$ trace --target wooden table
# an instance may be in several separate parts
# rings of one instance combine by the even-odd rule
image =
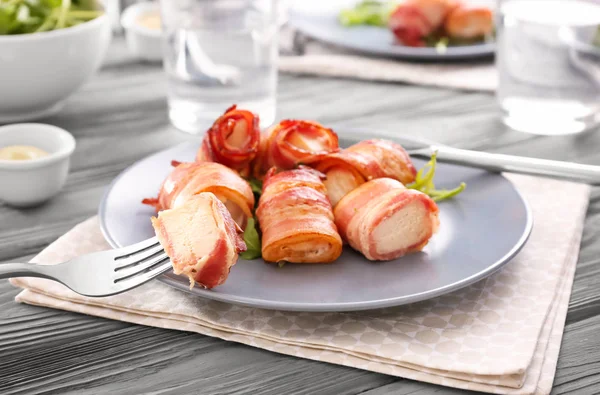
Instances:
[[[364,371],[281,355],[196,334],[147,327],[15,303],[13,299],[19,291],[5,281],[0,281],[0,394],[72,393],[77,394],[119,393],[293,394],[360,394],[364,395],[456,393],[460,391]],[[167,120],[164,77],[160,65],[142,64],[129,56],[122,41],[117,39],[101,72],[72,98],[61,113],[42,121],[64,127],[76,136],[77,145],[68,182],[62,194],[41,207],[27,210],[18,210],[0,205],[0,261],[26,261],[76,224],[94,215],[106,186],[123,169],[144,156],[190,138],[172,128]],[[574,137],[538,137],[509,131],[500,123],[494,96],[482,93],[465,93],[434,88],[323,78],[280,75],[278,118],[293,117],[317,120],[340,131],[345,127],[375,129],[405,135],[423,137],[460,147],[562,160],[569,160],[600,165],[600,133],[594,132]],[[594,190],[587,218],[579,261],[555,383],[554,393],[600,394],[600,242],[600,190]],[[547,191],[550,199],[559,191]]]

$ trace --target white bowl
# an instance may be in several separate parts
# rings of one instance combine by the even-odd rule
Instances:
[[[14,206],[24,207],[37,205],[55,196],[65,184],[69,172],[70,157],[74,150],[76,145],[74,137],[66,131],[58,127],[50,125],[33,123],[23,123],[4,126],[0,127],[0,148],[13,145],[28,145],[37,147],[49,153],[49,155],[38,159],[18,161],[8,160],[0,160],[0,200]]]
[[[105,55],[111,38],[110,20],[106,14],[92,20],[73,27],[46,32],[27,34],[0,36],[0,123],[17,122],[49,115],[60,110],[68,96],[78,89],[100,66]]]
[[[125,34],[128,47],[133,54],[137,57],[144,60],[153,62],[162,61],[163,57],[162,49],[161,32],[160,30],[151,29],[142,25],[137,22],[137,18],[147,12],[155,12],[159,11],[159,7],[157,3],[151,2],[140,2],[127,7],[123,13],[121,19],[121,24],[125,30]]]

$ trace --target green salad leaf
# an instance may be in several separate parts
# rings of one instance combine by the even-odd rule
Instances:
[[[240,255],[243,259],[252,260],[261,257],[261,243],[260,236],[257,229],[257,223],[254,218],[249,218],[247,223],[246,228],[243,234],[243,238],[245,242],[247,247],[246,251],[241,253]]]
[[[405,186],[408,188],[418,190],[430,196],[436,202],[451,198],[461,193],[466,188],[466,184],[463,182],[455,188],[451,189],[436,189],[433,179],[434,178],[437,160],[437,152],[434,152],[431,156],[430,161],[425,164],[417,173],[415,181],[412,183]]]
[[[71,27],[91,20],[103,14],[102,7],[97,0],[0,0],[0,35],[27,34],[47,31]]]
[[[354,6],[353,8],[341,10],[338,16],[339,22],[344,26],[370,25],[373,26],[387,26],[389,16],[399,3],[396,1],[363,0]]]

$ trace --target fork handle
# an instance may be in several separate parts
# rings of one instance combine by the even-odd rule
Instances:
[[[443,146],[431,146],[429,154],[433,151],[438,151],[438,160],[442,162],[458,164],[481,168],[492,171],[500,172],[504,171],[509,172],[561,178],[573,181],[587,183],[593,185],[600,185],[600,166],[582,164],[567,162],[542,159],[490,153],[466,150]]]
[[[39,265],[31,263],[0,263],[0,279],[14,277],[35,277],[56,280],[51,271],[51,265]]]

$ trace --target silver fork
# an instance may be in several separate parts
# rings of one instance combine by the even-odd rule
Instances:
[[[75,292],[85,296],[97,297],[108,296],[124,292],[141,285],[170,269],[171,265],[170,261],[156,237],[152,238],[130,246],[118,249],[87,254],[57,265],[41,265],[30,263],[8,263],[0,264],[0,278],[17,277],[37,277],[49,279],[60,282]]]
[[[431,145],[421,148],[407,150],[410,156],[428,159],[433,152],[437,152],[437,160],[441,162],[463,165],[485,169],[490,171],[499,172],[503,171],[558,178],[595,185],[600,185],[600,166],[534,158],[533,158],[466,150],[440,145]]]

